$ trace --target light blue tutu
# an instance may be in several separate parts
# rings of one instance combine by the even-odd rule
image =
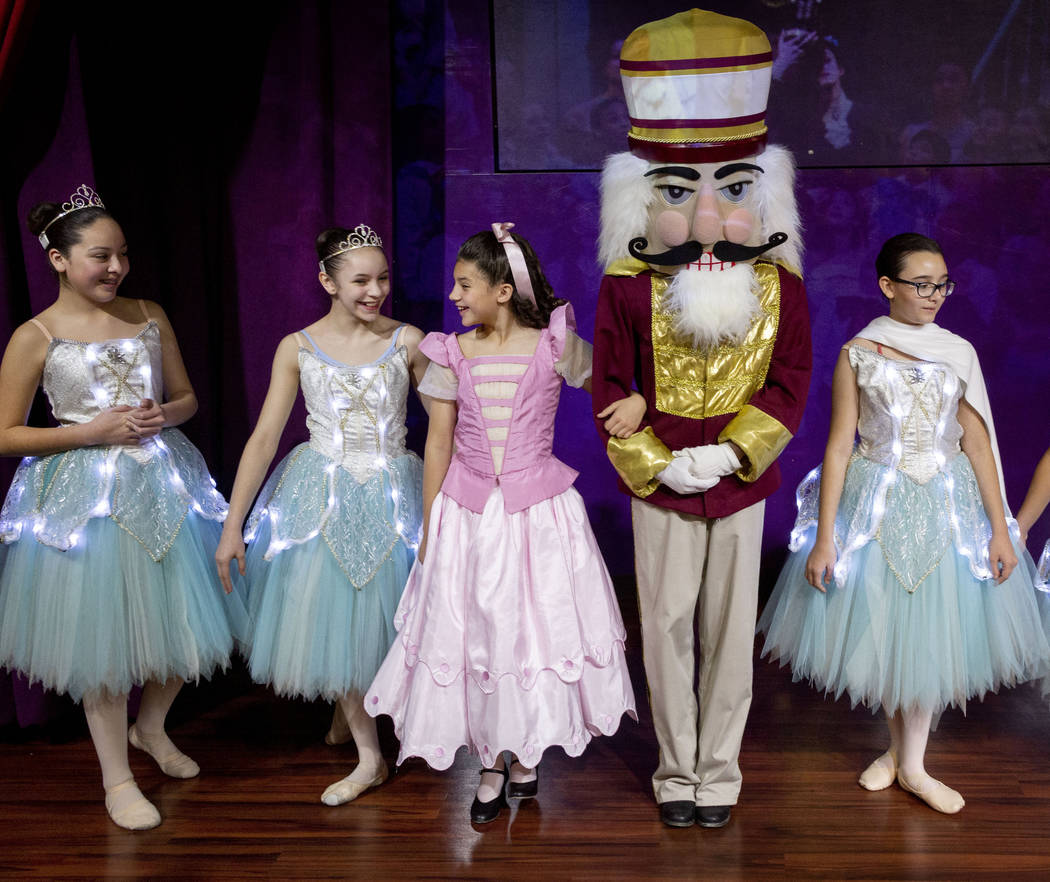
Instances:
[[[757,627],[766,637],[762,653],[791,666],[795,680],[804,679],[836,698],[847,693],[852,703],[888,711],[921,709],[938,712],[950,704],[964,709],[968,699],[1044,675],[1050,670],[1050,651],[1033,587],[1035,573],[1030,557],[1015,546],[1020,564],[1002,585],[976,575],[987,569],[987,542],[991,533],[973,472],[966,455],[959,455],[928,482],[920,485],[904,474],[856,455],[850,462],[836,520],[836,540],[840,564],[825,594],[816,590],[805,580],[805,563],[815,541],[819,469],[799,487],[800,511],[789,556]],[[881,518],[878,487],[888,487]]]
[[[29,679],[79,700],[87,693],[104,690],[116,696],[150,680],[196,679],[228,665],[235,638],[247,636],[247,610],[241,596],[224,596],[213,563],[226,505],[214,488],[197,449],[176,429],[165,429],[158,437],[136,448],[92,447],[22,461],[0,517],[0,538],[6,544],[0,574],[0,664],[24,673]]]
[[[264,487],[247,526],[247,568],[252,626],[249,672],[255,681],[272,685],[277,694],[334,700],[351,692],[365,693],[396,635],[393,619],[413,561],[421,523],[422,463],[413,452],[392,458],[363,482],[307,444],[301,444],[284,459]]]

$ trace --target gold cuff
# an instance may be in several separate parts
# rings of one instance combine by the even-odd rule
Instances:
[[[670,450],[655,435],[650,426],[626,439],[610,437],[607,446],[607,454],[615,469],[633,493],[640,498],[644,498],[651,494],[659,485],[656,475],[670,464],[673,458]]]
[[[752,405],[745,405],[717,437],[719,442],[731,441],[741,448],[748,460],[736,473],[740,479],[746,482],[754,482],[773,463],[786,446],[793,436],[778,420]]]

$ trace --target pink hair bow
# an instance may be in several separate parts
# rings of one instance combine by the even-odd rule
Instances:
[[[516,290],[524,297],[535,306],[536,300],[524,255],[520,247],[510,234],[510,230],[516,225],[512,222],[498,222],[491,225],[494,234],[497,240],[503,247],[509,262]]]

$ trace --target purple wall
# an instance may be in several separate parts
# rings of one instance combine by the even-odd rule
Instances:
[[[159,300],[172,315],[201,404],[201,414],[185,427],[228,492],[240,451],[261,407],[273,351],[280,337],[318,317],[326,306],[315,279],[312,238],[326,224],[369,222],[393,242],[395,315],[429,329],[455,330],[458,322],[445,301],[454,254],[462,240],[496,220],[512,220],[533,243],[556,290],[573,302],[582,334],[591,336],[600,271],[594,259],[598,224],[598,175],[593,171],[496,173],[493,79],[491,4],[484,0],[402,1],[340,15],[337,3],[280,4],[272,16],[243,19],[218,7],[208,32],[173,8],[159,31],[153,9],[98,23],[89,10],[36,28],[0,121],[21,137],[0,142],[0,286],[3,336],[51,300],[55,286],[21,220],[30,203],[62,196],[83,181],[94,181],[123,222],[133,249],[127,293]],[[1050,332],[1042,261],[1050,243],[1050,172],[1046,165],[970,165],[930,168],[805,168],[799,174],[816,366],[808,410],[799,434],[782,457],[785,485],[770,501],[766,526],[767,580],[775,576],[794,514],[793,487],[821,457],[827,428],[830,373],[839,346],[882,308],[871,263],[882,239],[910,228],[940,238],[959,288],[941,312],[942,324],[972,339],[982,357],[996,415],[1010,501],[1016,509],[1038,458],[1050,442],[1050,421],[1041,397],[1050,386],[1046,355]],[[556,452],[581,473],[578,483],[613,574],[628,577],[632,570],[628,507],[593,429],[586,394],[567,389],[557,422]],[[651,16],[627,2],[606,5],[644,20]],[[292,415],[286,443],[303,434],[302,415]],[[1033,546],[1050,534],[1050,516],[1033,530]],[[588,48],[589,57],[604,59],[607,34]],[[856,62],[847,72],[877,94]],[[623,150],[624,138],[615,137],[606,151]],[[69,71],[54,60],[69,56]]]
[[[1038,396],[1050,392],[1048,278],[1039,268],[1050,243],[1050,167],[1042,164],[896,168],[802,168],[797,182],[806,246],[805,270],[813,327],[815,367],[808,408],[799,433],[781,458],[785,484],[767,503],[764,583],[770,584],[784,555],[787,537],[795,516],[793,488],[822,457],[829,418],[831,373],[839,347],[868,321],[885,310],[874,278],[873,259],[884,239],[912,229],[939,239],[959,289],[940,311],[940,324],[972,340],[981,356],[993,404],[1011,506],[1018,509],[1037,461],[1050,442],[1050,419]],[[557,292],[573,302],[582,334],[591,335],[600,271],[595,262],[598,227],[598,175],[594,172],[494,172],[492,77],[493,61],[488,3],[477,0],[452,0],[446,32],[446,91],[463,119],[446,131],[446,274],[461,240],[495,220],[512,220],[533,243]],[[620,576],[632,572],[628,504],[615,488],[614,476],[591,423],[585,394],[568,391],[559,413],[555,448],[558,455],[581,472],[578,482],[612,572]],[[1032,530],[1033,548],[1050,534],[1050,514]],[[456,317],[446,306],[445,329],[455,329]],[[620,141],[607,144],[609,154],[625,148]],[[641,10],[636,25],[651,17]]]

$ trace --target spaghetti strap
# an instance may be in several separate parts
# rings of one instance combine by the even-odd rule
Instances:
[[[403,338],[406,332],[408,326],[407,323],[403,323],[395,331],[393,347],[396,347],[403,344]]]
[[[308,332],[304,329],[296,333],[298,335],[302,335],[312,349],[314,353],[320,356],[324,355]]]
[[[34,317],[28,321],[37,326],[45,336],[49,344],[53,339],[53,337],[44,324]]]
[[[144,316],[148,320],[152,320],[147,309],[145,300],[141,299],[137,301]]]
[[[379,357],[372,361],[362,364],[348,364],[333,358],[320,349],[309,333],[304,329],[296,333],[303,336],[309,344],[315,355],[323,361],[336,367],[355,368],[364,368],[379,363],[388,357],[395,349],[399,333],[394,334],[389,345]],[[406,325],[401,325],[398,330],[399,332]]]

